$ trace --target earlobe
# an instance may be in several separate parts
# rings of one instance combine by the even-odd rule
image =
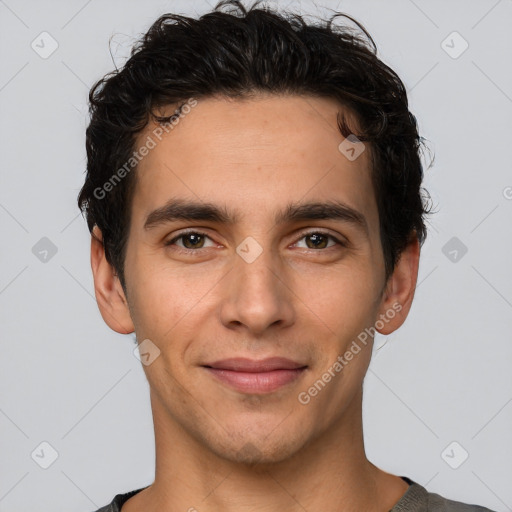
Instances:
[[[95,295],[102,317],[107,325],[113,330],[121,334],[128,334],[134,332],[134,328],[124,291],[112,265],[107,261],[102,240],[103,240],[101,231],[96,225],[91,235],[91,264],[94,281]]]
[[[383,335],[388,335],[400,327],[404,322],[410,310],[416,286],[420,252],[420,245],[416,236],[413,236],[406,247],[401,254],[399,259],[392,274],[389,278],[384,291],[379,311],[379,315],[376,321],[376,330]]]

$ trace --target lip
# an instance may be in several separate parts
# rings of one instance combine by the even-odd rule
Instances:
[[[261,360],[254,360],[243,358],[232,358],[214,362],[203,366],[207,371],[217,379],[240,392],[253,394],[270,393],[294,381],[302,375],[308,366],[285,358],[275,357]]]
[[[230,371],[254,373],[263,372],[267,372],[277,370],[293,370],[305,367],[305,365],[283,357],[272,357],[261,360],[256,360],[245,358],[232,358],[221,360],[203,365],[215,369],[230,370]]]

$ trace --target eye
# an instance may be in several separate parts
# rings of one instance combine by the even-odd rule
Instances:
[[[193,252],[197,249],[205,249],[209,247],[215,247],[216,245],[210,237],[205,233],[197,231],[183,232],[169,241],[165,242],[165,246],[176,246],[177,250],[185,252]],[[291,247],[299,247],[300,241],[305,240],[306,247],[302,246],[304,248],[313,250],[328,249],[336,245],[344,247],[347,245],[329,233],[321,231],[310,231],[312,232],[303,233],[300,239]],[[207,240],[211,241],[210,245],[205,245]]]
[[[205,248],[205,243],[206,239],[211,240],[205,233],[194,231],[190,231],[182,233],[171,240],[165,243],[166,246],[177,245],[178,248],[184,250],[189,250],[200,249]],[[209,247],[216,246],[213,242]],[[181,245],[175,243],[181,240]]]
[[[332,247],[336,245],[344,246],[346,245],[332,235],[328,233],[320,231],[311,231],[313,232],[303,233],[300,240],[306,240],[306,248],[315,250],[320,249],[326,249]],[[328,246],[329,240],[335,241]],[[292,246],[296,247],[299,242],[297,242]]]

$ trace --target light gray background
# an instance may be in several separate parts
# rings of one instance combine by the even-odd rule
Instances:
[[[75,204],[85,168],[84,132],[87,124],[86,97],[91,84],[113,68],[108,42],[114,33],[112,48],[117,65],[122,64],[133,40],[163,12],[203,13],[216,2],[96,0],[50,1],[0,0],[0,132],[1,156],[0,219],[2,246],[0,257],[0,382],[0,511],[90,511],[111,501],[112,496],[153,482],[154,444],[148,388],[140,362],[133,356],[134,338],[111,332],[102,321],[95,302],[89,260],[89,234]],[[397,71],[409,90],[411,108],[436,157],[433,168],[427,171],[425,183],[437,206],[422,253],[418,288],[411,314],[402,329],[387,338],[378,335],[374,357],[365,384],[364,418],[366,450],[371,461],[388,472],[411,477],[431,490],[453,499],[485,505],[497,511],[512,510],[512,264],[512,176],[510,158],[512,135],[512,0],[460,0],[324,1],[318,4],[349,13],[364,24],[377,42],[381,58]],[[58,49],[44,60],[30,45],[45,30],[58,42]],[[450,57],[441,44],[455,30],[470,44],[459,58]],[[56,246],[57,253],[42,262],[31,250],[45,236]],[[277,4],[321,15],[328,12],[304,0]],[[454,248],[442,249],[455,236],[468,248],[467,253],[448,254]],[[38,464],[50,461],[51,451],[39,444],[46,440],[59,454],[57,460],[46,470]],[[464,43],[457,35],[446,42],[456,54]],[[459,463],[466,450],[470,457],[455,470],[447,464]]]

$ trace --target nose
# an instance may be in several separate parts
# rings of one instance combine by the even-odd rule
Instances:
[[[277,329],[290,326],[294,322],[295,314],[295,309],[293,305],[293,293],[285,267],[279,263],[277,256],[272,254],[271,249],[264,249],[254,261],[246,260],[237,254],[234,257],[234,267],[223,281],[222,301],[220,314],[223,325],[229,328],[245,329],[247,334],[257,336],[266,333],[270,328]]]

